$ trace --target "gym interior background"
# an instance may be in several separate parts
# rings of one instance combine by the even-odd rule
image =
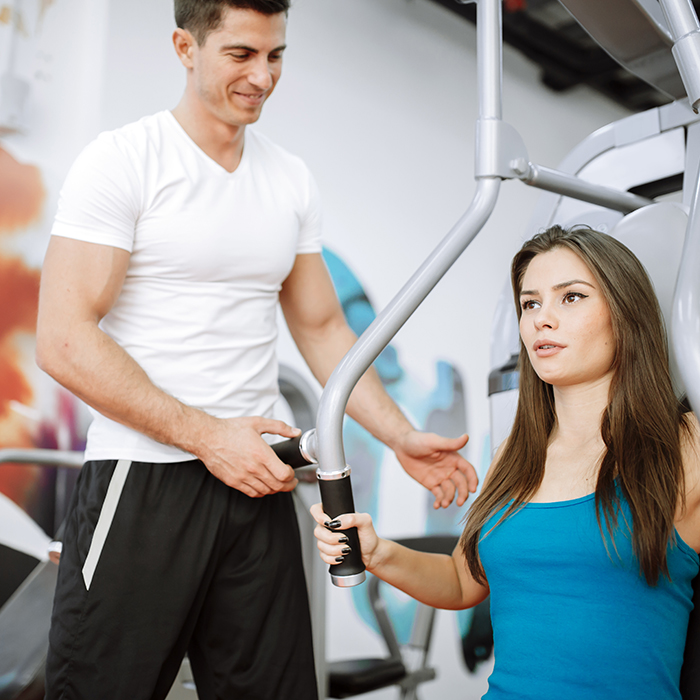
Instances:
[[[377,311],[392,297],[464,211],[472,198],[476,109],[475,29],[472,23],[432,0],[293,0],[283,77],[256,127],[289,150],[303,157],[317,178],[324,204],[325,245],[347,265]],[[177,104],[185,79],[169,40],[174,26],[171,0],[0,0],[0,73],[3,77],[0,109],[0,447],[56,447],[79,450],[86,425],[82,409],[33,365],[33,335],[39,274],[61,184],[77,152],[98,133]],[[540,193],[519,183],[505,182],[494,215],[472,245],[392,342],[405,380],[399,398],[418,424],[425,418],[425,405],[439,393],[441,368],[449,367],[464,385],[458,409],[472,438],[465,453],[483,475],[490,452],[486,383],[491,363],[489,345],[494,309],[507,277],[509,260],[522,239],[534,233],[528,223]],[[585,84],[557,93],[542,83],[540,67],[515,48],[504,47],[504,119],[517,127],[535,161],[553,167],[581,140],[596,129],[631,113],[628,108]],[[406,477],[388,453],[376,452],[372,508],[384,536],[410,536],[438,529],[459,532],[462,513],[453,508],[435,520],[426,493]],[[439,677],[421,688],[422,698],[478,698],[485,690],[490,663],[469,674],[459,655],[459,617],[449,612],[439,614],[431,658]],[[327,650],[329,660],[384,652],[379,637],[364,618],[356,594],[327,585]],[[0,491],[39,514],[42,471],[0,466]],[[284,332],[280,341],[280,358],[312,380]],[[13,96],[13,113],[8,114],[8,90],[14,85],[27,93]],[[394,698],[397,690],[389,688],[370,697]]]

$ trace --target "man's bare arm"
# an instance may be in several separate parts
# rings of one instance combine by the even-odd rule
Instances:
[[[299,432],[282,422],[259,417],[218,419],[182,403],[154,385],[140,366],[115,342],[99,328],[99,321],[109,312],[119,295],[128,269],[130,254],[123,249],[52,236],[42,270],[37,337],[37,362],[41,368],[81,399],[107,417],[145,434],[158,442],[175,446],[201,459],[212,473],[227,484],[251,496],[290,490],[296,485],[293,470],[280,462],[260,437],[264,431],[292,438]]]
[[[456,452],[466,443],[466,436],[449,439],[432,434],[415,431],[399,408],[386,392],[376,372],[371,367],[359,381],[349,400],[347,412],[373,435],[395,451],[404,469],[436,496],[436,507],[449,505],[457,491],[460,505],[476,489],[477,479],[474,468]],[[356,336],[346,323],[332,283],[320,254],[297,255],[295,266],[285,282],[280,295],[280,302],[291,333],[302,355],[319,382],[324,385],[338,363],[355,342]]]

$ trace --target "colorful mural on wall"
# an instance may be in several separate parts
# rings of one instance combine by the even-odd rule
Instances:
[[[33,81],[40,80],[37,61],[45,18],[56,0],[15,0],[9,3],[0,1],[0,448],[45,448],[82,449],[84,444],[82,410],[78,401],[38,371],[34,363],[35,333],[40,273],[39,264],[48,238],[53,216],[49,203],[55,199],[58,184],[44,175],[42,163],[26,162],[18,155],[34,138],[29,125]],[[57,473],[55,469],[23,465],[0,464],[0,491],[25,510],[48,533],[52,535],[64,505],[56,495]],[[59,472],[59,491],[69,489],[72,477]]]
[[[19,163],[8,153],[0,147],[0,447],[33,447],[35,443],[33,432],[24,415],[14,407],[33,405],[34,392],[25,367],[29,359],[26,355],[31,349],[31,338],[35,332],[40,270],[31,269],[19,255],[7,251],[12,238],[42,218],[45,192],[40,172],[36,167]],[[36,485],[41,479],[41,470],[37,467],[5,464],[0,467],[0,490],[22,507],[31,509],[31,503],[37,492]]]

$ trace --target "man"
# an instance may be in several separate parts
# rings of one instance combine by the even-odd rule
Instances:
[[[307,603],[291,491],[297,483],[292,469],[278,460],[261,435],[297,436],[298,430],[269,417],[277,396],[275,312],[279,300],[292,335],[309,367],[322,384],[355,340],[344,319],[320,254],[318,201],[314,182],[303,163],[246,126],[255,122],[281,74],[288,0],[176,0],[175,50],[187,73],[186,89],[178,106],[99,137],[79,157],[66,180],[42,274],[37,349],[38,364],[95,410],[83,467],[66,526],[47,665],[47,699],[164,698],[185,652],[189,654],[200,698],[316,698]],[[437,506],[464,500],[477,483],[473,469],[457,454],[467,437],[452,439],[415,432],[370,371],[355,389],[347,411],[395,452],[407,472],[434,492]]]

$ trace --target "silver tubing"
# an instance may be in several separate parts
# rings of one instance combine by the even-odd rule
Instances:
[[[334,370],[321,396],[316,423],[318,439],[318,478],[323,479],[323,474],[342,471],[346,465],[342,436],[343,415],[351,392],[358,380],[483,227],[494,209],[500,187],[499,177],[486,176],[478,179],[474,197],[469,208],[426,260],[362,335]],[[478,94],[480,119],[500,119],[502,112],[501,88],[502,80],[501,0],[478,0],[477,35]],[[480,144],[477,142],[477,161]]]
[[[346,587],[352,587],[363,583],[366,579],[366,575],[365,571],[360,572],[360,573],[348,576],[336,576],[331,574],[331,580],[334,585],[341,588]]]
[[[10,448],[0,450],[0,464],[5,463],[18,463],[46,465],[79,469],[82,467],[84,460],[84,453],[77,451],[66,451],[47,449],[32,449]]]
[[[342,418],[351,392],[357,382],[387,344],[470,243],[486,222],[494,208],[500,186],[500,180],[496,178],[478,180],[474,201],[468,210],[423,264],[367,329],[335,369],[321,396],[317,418],[319,468],[316,473],[322,478],[324,473],[341,471],[346,463],[342,441]]]
[[[689,33],[699,29],[697,18],[693,7],[689,0],[660,0],[661,6],[674,42]]]
[[[553,169],[531,163],[521,163],[517,162],[512,165],[513,170],[523,182],[534,187],[605,207],[626,214],[653,203],[650,199],[619,190],[587,182],[577,177],[569,175]]]
[[[351,475],[351,468],[348,466],[344,467],[346,468],[335,471],[324,471],[320,468],[316,469],[317,478],[322,481],[335,481],[343,479]]]
[[[502,119],[502,17],[501,2],[496,0],[479,0],[477,7],[477,59],[479,119]]]
[[[696,414],[700,411],[700,276],[698,272],[700,265],[700,174],[696,174],[683,253],[674,296],[671,330],[675,355],[690,403]],[[700,25],[694,7],[689,0],[659,0],[674,41],[673,54],[680,72],[693,110],[697,113],[700,102]]]
[[[700,415],[700,275],[698,271],[700,267],[700,176],[696,176],[696,180],[680,268],[674,297],[671,330],[675,355],[690,403],[696,415]]]
[[[700,45],[700,25],[694,8],[690,0],[659,0],[674,41],[672,52],[693,110],[697,113],[700,106]]]
[[[302,434],[299,443],[299,450],[304,459],[313,464],[317,464],[317,441],[315,428]]]

